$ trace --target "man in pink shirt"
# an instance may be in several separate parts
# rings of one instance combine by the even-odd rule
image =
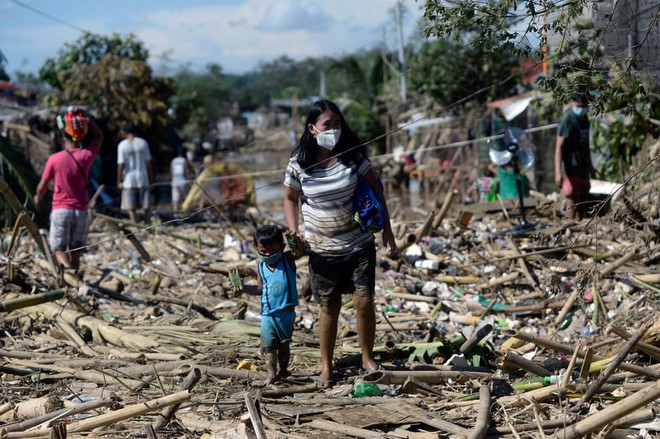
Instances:
[[[64,149],[52,155],[48,159],[34,198],[35,204],[39,204],[47,190],[50,181],[54,179],[54,191],[50,221],[49,244],[59,263],[66,268],[79,269],[81,250],[76,250],[86,244],[89,222],[87,207],[89,199],[86,185],[90,168],[99,152],[103,137],[101,130],[92,118],[82,110],[74,110],[70,108],[66,114],[57,116],[58,127],[63,131]]]

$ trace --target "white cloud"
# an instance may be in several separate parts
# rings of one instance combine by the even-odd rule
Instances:
[[[191,0],[184,2],[165,0],[158,2],[131,2],[132,14],[120,16],[114,13],[126,4],[125,0],[99,1],[97,7],[85,10],[83,18],[67,15],[62,12],[73,6],[72,0],[58,0],[66,5],[64,9],[50,8],[44,11],[94,32],[109,34],[113,32],[136,34],[154,56],[166,54],[174,60],[200,67],[211,62],[221,65],[226,72],[239,73],[255,68],[260,61],[269,61],[284,55],[297,59],[319,56],[336,56],[380,44],[386,27],[391,48],[394,40],[393,24],[390,10],[397,0],[336,0],[329,2],[306,0]],[[17,52],[29,58],[54,56],[66,41],[74,41],[80,34],[69,27],[51,22],[44,26],[45,19],[27,11],[19,11],[25,18],[25,23],[16,24],[10,29],[4,18],[0,16],[0,36],[3,40],[2,49],[8,57]],[[405,29],[412,30],[412,23],[419,14],[417,2],[406,0],[404,4],[414,13]]]

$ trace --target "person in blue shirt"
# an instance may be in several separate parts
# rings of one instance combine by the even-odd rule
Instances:
[[[274,225],[265,225],[258,228],[254,235],[254,241],[260,260],[258,267],[257,287],[246,285],[243,289],[249,294],[261,294],[261,348],[266,361],[267,377],[264,384],[268,385],[289,375],[288,369],[290,358],[290,346],[296,317],[295,308],[299,303],[296,282],[296,273],[295,256],[290,251],[286,251],[282,229]]]

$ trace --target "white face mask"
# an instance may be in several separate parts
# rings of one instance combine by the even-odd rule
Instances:
[[[329,150],[333,150],[337,143],[340,137],[341,133],[341,128],[337,129],[332,129],[321,132],[316,136],[316,140],[318,145]]]

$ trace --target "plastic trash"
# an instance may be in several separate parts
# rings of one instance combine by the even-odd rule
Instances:
[[[420,269],[424,269],[437,270],[439,267],[439,263],[440,262],[426,259],[420,259],[414,262],[414,264],[416,268]]]
[[[355,385],[353,392],[353,396],[357,397],[383,396],[383,392],[377,384],[373,383],[360,383]]]

